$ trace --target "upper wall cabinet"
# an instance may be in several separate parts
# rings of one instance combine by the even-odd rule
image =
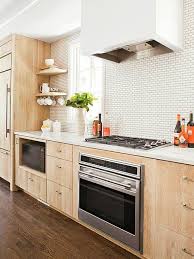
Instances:
[[[159,55],[165,52],[175,51],[181,49],[183,44],[183,0],[148,0],[144,1],[140,0],[91,0],[82,0],[82,15],[81,38],[81,49],[83,54],[88,55],[96,55],[118,62],[122,61],[126,56],[134,56],[137,52],[141,52],[145,50],[149,50],[152,52],[156,48]],[[117,55],[121,58],[116,59]]]

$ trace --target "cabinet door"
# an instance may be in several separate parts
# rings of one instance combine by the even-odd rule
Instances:
[[[44,201],[46,201],[46,179],[44,179],[35,175],[34,175],[30,173],[28,173],[28,192],[31,194],[35,197]]]
[[[11,71],[5,71],[7,72],[0,73],[0,102],[1,106],[0,113],[0,122],[1,120],[0,127],[0,148],[7,150],[10,150],[10,138],[9,134],[10,128],[10,89],[11,75]]]
[[[10,155],[7,151],[3,150],[0,150],[0,177],[1,177],[7,181],[10,182]]]
[[[187,194],[183,194],[182,196],[181,211],[181,233],[188,237],[193,238],[194,238],[194,196],[191,196]]]
[[[159,161],[157,162],[156,183],[156,219],[158,224],[175,231],[180,232],[181,218],[181,183],[183,168],[180,164],[180,168],[173,163]]]
[[[72,190],[71,190],[60,185],[55,183],[48,180],[47,183],[47,203],[52,206],[61,211],[71,216],[72,216]]]
[[[19,166],[16,170],[15,178],[15,182],[17,186],[18,186],[24,190],[26,190],[27,192],[28,188],[28,172],[22,168],[20,167]]]
[[[48,156],[47,157],[47,179],[59,184],[66,187],[70,189],[72,189],[72,162],[67,161],[60,159]]]

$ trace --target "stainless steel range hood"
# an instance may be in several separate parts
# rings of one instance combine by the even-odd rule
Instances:
[[[81,49],[83,54],[88,55],[93,55],[116,62],[120,62],[129,58],[134,59],[138,59],[171,52],[179,50],[182,48],[183,37],[182,33],[183,21],[183,0],[148,0],[144,1],[140,0],[88,0],[82,0],[82,17],[81,40]]]
[[[125,60],[130,58],[133,59],[139,59],[147,57],[150,57],[163,54],[172,52],[172,50],[157,42],[153,40],[154,41],[143,42],[145,43],[140,43],[136,45],[128,45],[118,49],[110,51],[110,52],[103,53],[97,54],[93,54],[98,57],[99,57],[112,61],[119,63]]]

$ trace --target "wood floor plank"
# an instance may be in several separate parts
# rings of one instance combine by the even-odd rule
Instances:
[[[0,180],[0,259],[139,259],[126,251],[100,236],[59,213],[34,199],[21,191],[13,193],[9,192],[9,186],[4,181]]]

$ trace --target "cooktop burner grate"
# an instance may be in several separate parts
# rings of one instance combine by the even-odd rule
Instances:
[[[164,140],[149,139],[145,138],[140,138],[126,137],[122,136],[112,135],[113,136],[99,137],[93,138],[89,138],[85,139],[85,141],[95,143],[99,143],[103,144],[120,146],[132,148],[137,149],[149,150],[158,147],[168,145],[172,144],[171,143]]]

